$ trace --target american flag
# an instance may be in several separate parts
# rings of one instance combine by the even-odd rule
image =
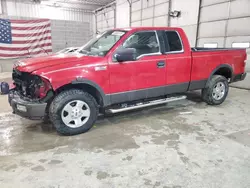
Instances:
[[[16,58],[21,57],[27,57],[38,55],[45,55],[52,52],[51,31],[51,24],[49,19],[24,20],[16,20],[0,19],[0,59]]]

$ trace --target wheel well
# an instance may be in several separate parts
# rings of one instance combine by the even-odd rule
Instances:
[[[55,91],[57,95],[63,91],[71,89],[78,89],[83,90],[87,92],[95,98],[97,103],[98,103],[98,105],[102,106],[104,105],[102,96],[100,92],[94,87],[88,84],[82,83],[80,83],[76,84],[68,84],[63,86],[59,88]]]
[[[215,75],[219,75],[223,76],[228,79],[232,78],[232,73],[230,69],[226,67],[222,67],[218,69],[214,74]]]

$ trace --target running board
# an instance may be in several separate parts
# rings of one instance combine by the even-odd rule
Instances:
[[[114,109],[109,109],[108,112],[113,113],[117,113],[131,110],[138,109],[151,106],[167,103],[176,101],[183,100],[187,98],[186,96],[181,96],[177,97],[173,97],[167,98],[156,100],[150,101],[146,103],[138,103],[132,106],[122,108]]]

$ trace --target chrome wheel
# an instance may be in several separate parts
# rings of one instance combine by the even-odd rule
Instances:
[[[218,82],[214,87],[213,89],[212,96],[215,100],[221,100],[224,96],[226,92],[226,87],[224,83],[222,82]]]
[[[75,100],[66,104],[62,110],[61,115],[62,120],[66,126],[73,128],[77,128],[80,127],[86,123],[90,117],[90,109],[87,103],[84,102],[80,100]]]

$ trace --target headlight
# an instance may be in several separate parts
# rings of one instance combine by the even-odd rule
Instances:
[[[44,98],[47,94],[47,93],[51,88],[50,82],[46,79],[42,77],[41,78],[41,82],[38,87],[36,93],[38,97],[39,95],[39,98]]]

